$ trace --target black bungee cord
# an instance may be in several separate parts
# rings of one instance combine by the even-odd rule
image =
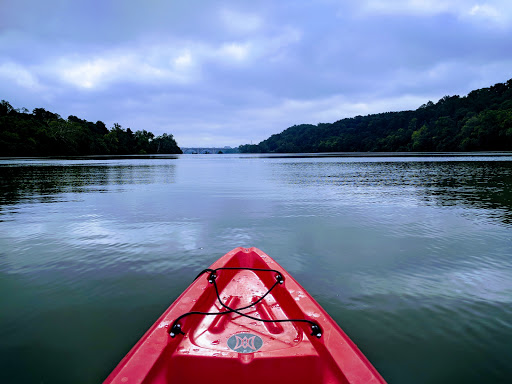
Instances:
[[[316,322],[306,319],[263,319],[249,315],[240,311],[253,307],[260,302],[279,284],[284,284],[284,279],[280,271],[269,269],[242,267],[219,267],[221,268],[214,269],[206,268],[197,275],[194,281],[198,279],[202,275],[207,272],[209,272],[208,281],[214,286],[218,302],[226,309],[226,311],[216,312],[211,312],[191,311],[183,314],[174,320],[173,324],[170,328],[169,333],[172,338],[176,337],[179,333],[185,335],[185,333],[181,327],[180,320],[190,315],[203,315],[207,316],[216,315],[224,315],[230,313],[235,313],[241,316],[257,321],[269,323],[292,322],[300,322],[310,324],[312,333],[310,335],[320,338],[322,334],[321,328]],[[270,272],[274,272],[275,274],[276,282],[270,287],[268,291],[254,302],[246,306],[239,308],[232,308],[223,302],[220,296],[216,282],[217,276],[217,270],[244,270]]]

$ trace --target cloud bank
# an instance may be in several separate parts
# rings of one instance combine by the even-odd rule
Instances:
[[[295,124],[329,122],[351,116],[416,108],[429,100],[436,101],[444,95],[465,94],[473,89],[505,81],[512,77],[512,2],[499,0],[476,2],[461,0],[378,0],[348,1],[322,0],[310,3],[285,0],[277,2],[203,1],[174,2],[162,1],[38,1],[0,2],[0,97],[18,108],[45,108],[66,117],[72,114],[91,121],[103,120],[109,127],[116,122],[133,130],[146,129],[156,134],[173,133],[180,146],[235,146],[251,142],[256,143]]]

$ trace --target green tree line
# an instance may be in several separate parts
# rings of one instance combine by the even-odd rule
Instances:
[[[308,124],[296,125],[270,137],[256,145],[243,145],[239,147],[241,153],[249,153],[360,152],[401,152],[416,151],[420,152],[469,151],[512,151],[512,80],[503,83],[499,83],[489,87],[472,91],[466,96],[445,96],[436,103],[430,101],[413,111],[391,112],[346,118],[332,123]]]
[[[12,107],[9,102],[2,100],[0,104],[0,156],[19,156],[114,155],[141,154],[177,154],[182,153],[173,136],[165,133],[157,137],[152,133],[145,130],[139,130],[134,132],[129,128],[125,129],[117,123],[109,130],[101,120],[94,123],[84,120],[72,115],[65,119],[58,115],[42,108],[35,108],[31,113],[25,108],[19,110]]]

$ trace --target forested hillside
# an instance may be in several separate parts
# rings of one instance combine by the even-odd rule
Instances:
[[[239,151],[247,153],[259,153],[276,152],[280,153],[309,152],[326,152],[409,151],[512,151],[512,79],[504,83],[499,83],[493,86],[472,91],[466,97],[454,96],[445,96],[436,103],[430,101],[414,111],[390,112],[343,119],[330,124],[306,125],[298,125],[288,128],[280,134],[276,134],[256,145],[241,145]]]
[[[35,108],[31,114],[27,109],[16,110],[4,99],[0,103],[0,156],[39,156],[62,155],[116,155],[139,154],[173,154],[182,153],[172,135],[166,134],[157,137],[152,133],[145,130],[133,132],[130,128],[124,129],[117,123],[109,130],[101,120],[94,123],[70,115],[66,120],[57,115],[42,108]]]

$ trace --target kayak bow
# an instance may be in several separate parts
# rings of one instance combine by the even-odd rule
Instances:
[[[200,273],[196,279],[143,336],[107,378],[104,384],[159,383],[269,383],[386,383],[357,347],[317,302],[274,260],[257,248],[237,248],[222,257],[209,268]]]

